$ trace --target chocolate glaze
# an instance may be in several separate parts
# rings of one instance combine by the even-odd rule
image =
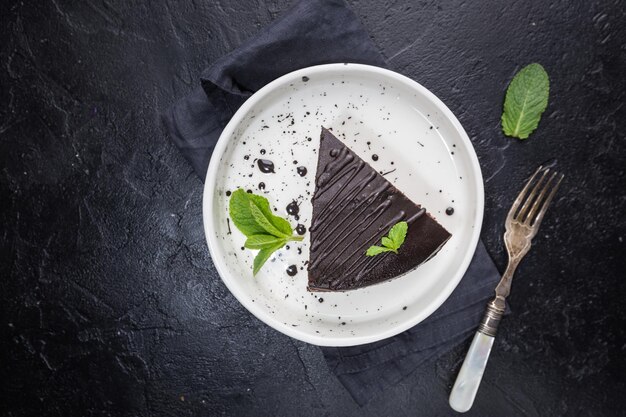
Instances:
[[[302,224],[298,224],[296,227],[296,232],[300,235],[304,235],[306,232],[306,227]]]
[[[433,256],[451,235],[427,214],[426,210],[415,204],[323,127],[321,136],[316,179],[316,189],[312,199],[313,213],[310,229],[311,237],[310,260],[308,265],[309,279],[309,289],[313,291],[340,291],[369,286],[399,276],[415,268]],[[371,257],[364,256],[367,248],[374,244],[379,244],[381,237],[386,235],[391,227],[399,221],[407,221],[409,225],[407,236],[398,254],[386,253]]]
[[[307,173],[307,168],[303,166],[299,166],[298,168],[297,166],[297,173],[302,177],[304,177]]]
[[[274,164],[272,161],[264,159],[257,159],[257,164],[262,173],[274,173]]]
[[[298,201],[293,200],[292,202],[287,205],[286,209],[287,213],[293,216],[297,217],[297,216],[299,213],[299,206],[297,202]]]

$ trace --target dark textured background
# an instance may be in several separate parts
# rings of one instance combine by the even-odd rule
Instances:
[[[201,225],[201,183],[165,135],[158,113],[196,86],[201,69],[248,38],[288,7],[287,1],[147,1],[132,5],[123,1],[1,1],[0,5],[0,202],[1,416],[159,415],[374,416],[439,416],[452,414],[446,399],[468,343],[411,375],[360,410],[328,370],[319,349],[274,332],[244,310],[222,284],[209,257]],[[622,1],[364,1],[349,1],[394,70],[410,76],[438,95],[460,119],[476,148],[485,178],[486,210],[482,236],[500,267],[504,266],[503,218],[524,177],[543,161],[556,156],[568,176],[530,254],[519,269],[509,302],[516,313],[505,319],[471,416],[623,416],[626,390],[625,286],[626,124],[626,11]],[[503,137],[498,122],[506,84],[521,65],[535,61],[543,63],[552,80],[550,104],[537,132],[525,142]]]

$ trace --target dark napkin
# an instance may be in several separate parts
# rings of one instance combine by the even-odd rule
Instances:
[[[205,178],[210,156],[222,130],[237,109],[251,94],[278,77],[294,70],[323,63],[348,62],[385,66],[384,60],[374,46],[355,15],[339,0],[306,0],[298,3],[281,17],[233,52],[215,62],[201,74],[202,85],[171,107],[163,116],[167,128],[174,143],[189,161],[200,178]],[[475,330],[485,307],[485,300],[492,294],[499,275],[483,244],[479,243],[471,265],[458,287],[444,304],[424,322],[399,335],[376,343],[346,348],[321,348],[331,369],[357,402],[362,405],[390,384],[394,384],[423,364],[447,351],[465,338]]]
[[[163,116],[173,141],[193,167],[198,176],[205,178],[211,154],[222,130],[239,107],[251,94],[278,77],[301,68],[328,63],[347,62],[385,66],[385,62],[356,17],[341,0],[312,0],[299,2],[284,15],[237,49],[216,61],[201,74],[202,88],[198,87],[188,96],[174,104]]]
[[[451,295],[438,310],[418,325],[392,338],[369,344],[345,348],[323,348],[324,355],[331,369],[348,390],[359,405],[365,404],[369,399],[382,392],[386,386],[396,384],[424,363],[445,353],[474,332],[485,310],[487,298],[492,297],[500,275],[482,243],[479,241],[475,254],[465,275]]]

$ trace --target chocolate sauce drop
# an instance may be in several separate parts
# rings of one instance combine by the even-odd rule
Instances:
[[[289,276],[295,276],[297,273],[297,267],[294,265],[290,265],[287,269],[286,271]]]
[[[308,171],[307,172],[307,168],[303,166],[299,166],[298,168],[297,166],[297,173],[302,177],[306,175]]]
[[[300,235],[304,235],[306,232],[306,227],[302,224],[298,224],[296,228],[296,232]]]
[[[286,209],[288,214],[295,216],[297,216],[299,213],[299,207],[297,201],[293,200],[292,202],[287,205]]]
[[[264,182],[260,182],[258,185],[258,187],[260,190],[264,190],[265,188],[266,187]]]
[[[450,216],[451,215],[454,213],[454,208],[452,207],[448,207],[445,212],[446,214]]]
[[[261,149],[260,151],[261,155],[263,155],[267,152],[266,151],[265,149]]]
[[[272,161],[264,159],[257,159],[257,164],[262,173],[274,173],[274,164]]]
[[[322,298],[320,298],[318,299],[319,303],[323,303],[324,301],[324,299]]]
[[[231,195],[231,191],[226,191],[225,195],[226,193],[226,196],[230,196]]]
[[[377,154],[373,154],[372,156],[372,160],[375,161],[377,161],[379,158]]]

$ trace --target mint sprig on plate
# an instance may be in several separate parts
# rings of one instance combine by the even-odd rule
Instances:
[[[281,249],[288,241],[303,241],[303,236],[293,235],[293,229],[286,219],[273,215],[268,200],[264,197],[249,193],[240,188],[233,192],[229,202],[229,215],[235,225],[247,238],[244,246],[249,249],[259,250],[253,264],[253,275],[255,275],[275,251]]]
[[[408,228],[408,222],[402,221],[395,224],[390,230],[387,237],[382,237],[381,242],[382,246],[378,246],[374,245],[369,248],[366,253],[367,256],[375,256],[382,253],[391,252],[398,254],[398,250],[404,242],[405,240]]]
[[[507,90],[504,105],[504,111],[501,118],[503,131],[505,135],[515,137],[521,139],[526,139],[537,127],[543,113],[547,107],[549,94],[549,80],[548,75],[542,66],[537,63],[532,63],[520,70],[511,81]]]

